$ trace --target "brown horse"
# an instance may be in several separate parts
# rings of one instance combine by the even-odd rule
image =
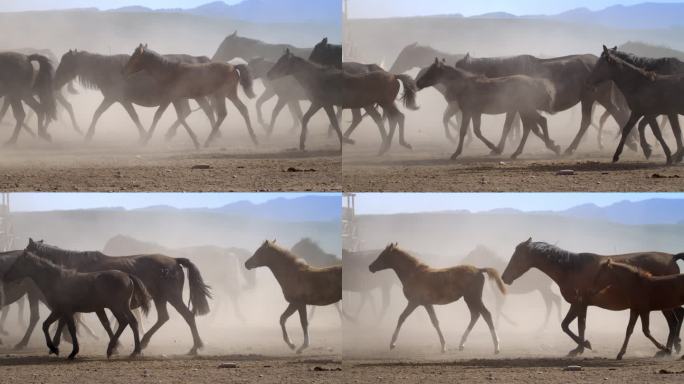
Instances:
[[[500,291],[505,294],[505,288],[497,271],[491,268],[482,268],[466,265],[437,269],[428,266],[398,247],[394,242],[388,245],[380,254],[374,262],[370,264],[369,269],[373,273],[386,269],[393,269],[402,282],[404,294],[408,301],[407,306],[399,317],[390,345],[390,349],[394,349],[400,328],[408,316],[419,306],[424,306],[438,334],[443,354],[446,350],[446,343],[439,326],[433,305],[442,305],[452,303],[463,297],[471,313],[471,320],[460,341],[459,350],[463,349],[468,336],[481,314],[490,330],[495,349],[495,354],[499,354],[499,340],[490,313],[482,301],[482,296],[485,274],[496,282]]]
[[[268,267],[272,272],[280,285],[285,298],[289,304],[287,308],[280,317],[280,323],[284,341],[291,349],[295,350],[295,344],[291,342],[285,327],[286,320],[298,310],[305,340],[296,353],[300,353],[309,346],[308,327],[308,322],[306,310],[306,305],[326,306],[337,303],[342,299],[342,265],[320,268],[312,267],[289,251],[276,245],[274,241],[265,241],[245,263],[245,267],[250,270],[261,266]]]
[[[125,66],[123,71],[124,75],[131,75],[144,70],[156,79],[166,100],[161,103],[155,114],[152,125],[147,135],[147,140],[150,139],[163,112],[174,100],[191,98],[196,99],[209,96],[213,99],[212,105],[217,111],[217,118],[210,134],[205,143],[207,147],[219,133],[219,128],[227,115],[225,103],[225,98],[230,99],[245,120],[249,134],[254,144],[259,144],[252,128],[247,108],[238,97],[237,89],[239,83],[249,98],[255,97],[252,87],[252,80],[248,67],[242,64],[236,65],[215,62],[192,64],[182,63],[171,61],[151,50],[145,45],[140,44],[136,49]],[[178,118],[181,122],[185,122],[185,116],[177,111]],[[194,135],[190,129],[190,136]]]
[[[75,313],[96,312],[101,319],[105,314],[104,309],[109,309],[118,320],[119,326],[116,332],[111,336],[107,351],[107,358],[111,356],[121,334],[128,324],[133,331],[135,347],[131,357],[141,354],[141,348],[137,321],[131,310],[133,301],[140,305],[144,313],[148,313],[151,297],[141,280],[131,274],[112,270],[86,273],[64,268],[28,252],[24,252],[13,264],[3,277],[6,281],[12,281],[29,278],[39,287],[51,312],[42,326],[49,352],[59,355],[59,349],[53,344],[48,331],[51,324],[57,320],[64,320],[70,333],[73,346],[69,359],[73,359],[79,351],[74,318]]]
[[[616,262],[609,259],[601,263],[594,282],[594,290],[601,295],[610,294],[620,302],[613,305],[630,310],[630,317],[622,347],[617,356],[617,360],[621,360],[626,351],[629,340],[634,328],[637,318],[641,318],[642,330],[645,336],[654,343],[656,347],[668,354],[671,353],[670,349],[662,345],[650,334],[649,323],[651,311],[657,311],[673,310],[684,305],[684,274],[654,277],[648,272],[627,264]]]
[[[658,276],[678,274],[679,270],[676,261],[684,258],[684,253],[674,255],[661,252],[643,252],[605,256],[592,253],[573,253],[544,242],[532,242],[531,238],[517,245],[517,246],[502,276],[502,280],[509,285],[532,268],[537,268],[546,274],[558,284],[562,296],[571,306],[561,324],[562,330],[578,344],[577,348],[570,351],[569,355],[573,356],[583,353],[585,348],[591,349],[591,343],[584,338],[586,323],[587,306],[592,305],[611,310],[620,310],[624,309],[609,290],[596,295],[593,288],[593,283],[602,261],[608,259],[629,264],[643,269],[654,275]],[[662,311],[669,325],[668,349],[674,342],[676,350],[680,349],[679,331],[684,311],[680,308]],[[569,325],[576,317],[578,321],[578,336],[570,330]]]

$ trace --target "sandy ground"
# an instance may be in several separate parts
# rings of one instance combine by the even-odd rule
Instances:
[[[339,152],[324,136],[325,142],[320,145],[313,144],[310,151],[304,152],[279,148],[267,142],[258,148],[220,145],[197,151],[188,147],[178,146],[142,148],[135,143],[108,145],[94,143],[86,147],[81,143],[72,142],[60,144],[31,143],[13,148],[5,148],[0,151],[0,189],[7,191],[220,191],[340,191],[339,175],[341,170]]]
[[[486,148],[475,145],[465,151],[461,158],[455,161],[448,160],[454,150],[449,146],[419,141],[413,144],[414,150],[408,150],[395,145],[391,152],[383,156],[377,156],[377,146],[366,145],[346,146],[344,150],[342,182],[344,190],[357,191],[389,192],[424,191],[466,192],[493,191],[509,192],[576,191],[616,192],[621,191],[684,191],[684,165],[665,166],[664,158],[657,149],[650,160],[645,160],[642,155],[626,150],[619,163],[611,163],[612,154],[608,151],[580,151],[575,155],[568,157],[558,157],[542,148],[532,147],[524,152],[518,160],[510,160],[509,155],[489,156]],[[574,175],[557,175],[560,170],[573,170]]]

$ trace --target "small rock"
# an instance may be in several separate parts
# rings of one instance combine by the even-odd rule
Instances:
[[[311,370],[314,371],[340,371],[343,370],[339,367],[334,368],[330,368],[318,366],[315,367]]]
[[[506,165],[507,163],[503,161],[501,161],[500,160],[499,165]]]
[[[658,173],[654,173],[651,177],[652,178],[660,178],[664,179],[675,178],[680,178],[680,176],[678,175],[674,175],[670,176],[664,175]]]
[[[582,367],[578,365],[571,365],[564,368],[563,367],[563,371],[582,371]]]
[[[298,168],[294,167],[290,167],[288,168],[287,168],[286,172],[316,172],[316,170],[312,168],[306,169]]]
[[[212,167],[210,165],[206,164],[199,164],[191,167],[191,169],[195,170],[198,169],[202,170],[203,169],[211,169]]]
[[[237,363],[231,362],[226,362],[218,365],[218,368],[238,368],[238,367]]]
[[[564,170],[560,170],[555,174],[558,175],[566,176],[571,175],[575,175],[575,171],[571,169],[566,169]]]

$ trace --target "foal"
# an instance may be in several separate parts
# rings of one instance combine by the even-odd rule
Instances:
[[[438,334],[441,343],[442,353],[446,352],[446,344],[439,325],[433,306],[448,304],[456,301],[463,297],[471,313],[471,320],[459,343],[459,349],[463,350],[467,338],[473,327],[481,315],[489,327],[495,350],[495,354],[499,354],[499,340],[490,313],[482,301],[482,295],[484,283],[484,274],[487,274],[490,279],[494,279],[500,291],[505,294],[505,288],[497,271],[492,268],[478,268],[468,265],[437,269],[428,266],[406,252],[398,248],[396,242],[386,247],[369,267],[370,271],[374,273],[385,269],[393,269],[402,282],[404,294],[408,301],[407,306],[400,316],[390,344],[390,349],[395,348],[399,331],[406,318],[419,306],[424,306]]]
[[[630,309],[630,317],[623,344],[617,356],[617,360],[621,360],[626,351],[629,340],[634,328],[637,318],[641,318],[643,334],[660,350],[670,354],[670,350],[654,339],[650,332],[649,325],[650,311],[656,311],[672,310],[684,305],[684,274],[654,277],[650,273],[630,265],[609,260],[602,262],[595,279],[594,284],[595,292],[602,294],[608,291],[624,303],[624,309]]]
[[[309,346],[308,323],[306,305],[325,306],[339,302],[342,297],[342,265],[323,268],[312,267],[289,251],[276,245],[274,241],[265,241],[245,263],[245,267],[249,270],[262,266],[269,267],[280,285],[285,298],[289,304],[287,308],[280,317],[280,323],[284,341],[291,349],[295,350],[295,344],[291,342],[285,327],[286,320],[298,310],[305,340],[296,353],[300,353]]]
[[[4,275],[4,280],[11,281],[26,278],[31,278],[45,296],[45,301],[52,312],[44,322],[42,327],[50,353],[59,354],[59,350],[53,343],[48,332],[51,324],[58,319],[63,319],[66,323],[72,339],[73,349],[68,358],[73,359],[79,351],[74,318],[75,313],[97,312],[98,316],[104,315],[104,308],[109,309],[117,319],[120,325],[111,338],[107,350],[107,357],[110,357],[117,344],[118,340],[126,325],[130,325],[133,331],[135,347],[131,357],[139,355],[141,351],[137,321],[131,310],[132,301],[139,303],[144,313],[148,312],[151,298],[143,283],[135,276],[115,270],[97,272],[83,273],[65,269],[29,252],[23,252]]]

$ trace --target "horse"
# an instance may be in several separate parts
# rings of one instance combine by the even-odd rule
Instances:
[[[383,144],[379,153],[384,153],[388,148],[400,113],[394,102],[399,90],[399,82],[404,83],[404,92],[403,99],[406,106],[416,110],[415,95],[416,89],[412,79],[405,75],[394,75],[384,72],[375,72],[359,75],[351,75],[339,69],[321,66],[299,57],[287,50],[276,64],[268,73],[268,78],[273,79],[289,75],[293,75],[305,89],[312,103],[309,109],[302,118],[302,130],[300,136],[300,150],[304,150],[308,122],[315,113],[322,108],[326,111],[329,119],[338,136],[341,151],[342,142],[353,143],[350,139],[344,138],[335,115],[334,106],[345,108],[364,108],[368,113],[377,118],[376,122],[381,126],[382,122],[374,108],[377,103],[388,114],[390,121],[390,133],[387,139],[383,138]],[[403,130],[400,126],[400,145],[409,146],[403,140]]]
[[[283,107],[287,105],[293,119],[293,131],[299,126],[303,113],[299,101],[308,99],[303,87],[293,77],[289,76],[273,80],[269,80],[266,76],[268,72],[276,63],[262,58],[254,58],[247,63],[254,80],[262,79],[265,89],[263,93],[257,98],[256,105],[257,117],[269,136],[273,133],[276,119]],[[276,104],[273,109],[269,125],[263,120],[262,109],[262,105],[273,96],[278,96]]]
[[[198,268],[189,260],[185,258],[175,258],[159,254],[144,254],[116,257],[109,256],[99,251],[70,251],[46,244],[42,240],[38,241],[30,240],[25,250],[56,264],[82,272],[94,272],[106,270],[117,270],[131,274],[141,279],[154,301],[157,312],[157,321],[145,334],[141,340],[141,345],[143,349],[147,346],[151,338],[160,327],[169,320],[167,303],[171,304],[184,319],[190,328],[193,339],[193,346],[188,354],[195,355],[203,345],[195,321],[195,316],[209,313],[209,305],[207,300],[211,298],[210,287],[205,282]],[[184,304],[182,296],[184,281],[183,267],[188,270],[189,294],[192,310]]]
[[[372,291],[379,289],[381,293],[381,307],[378,318],[380,322],[388,310],[390,303],[390,295],[392,287],[396,285],[397,281],[395,276],[388,272],[370,273],[368,266],[382,250],[376,250],[353,252],[347,251],[343,249],[342,257],[343,273],[342,287],[343,291],[358,293],[361,295],[361,300],[353,317],[357,318],[367,300],[373,308],[374,313],[377,314],[375,303],[371,295]]]
[[[284,50],[288,49],[296,55],[302,57],[309,57],[313,48],[301,48],[286,44],[271,44],[255,39],[239,36],[236,30],[222,41],[212,58],[212,61],[221,62],[226,62],[237,58],[241,58],[247,60],[257,57],[261,57],[266,60],[273,61],[277,60],[282,54]]]
[[[123,75],[122,71],[130,55],[103,55],[91,53],[86,51],[70,50],[62,56],[55,75],[55,88],[59,89],[77,77],[82,86],[87,89],[98,90],[102,93],[103,99],[94,113],[91,123],[85,137],[86,142],[91,141],[94,135],[96,125],[101,115],[115,103],[121,104],[137,127],[141,143],[146,139],[146,132],[140,121],[133,104],[149,107],[159,107],[164,97],[160,88],[152,77],[143,73],[128,77]],[[207,58],[184,55],[167,55],[168,59],[189,62],[207,62]],[[206,98],[196,99],[213,126],[214,122],[214,113]],[[174,107],[186,116],[192,113],[187,99],[174,100]],[[192,139],[194,134],[183,120],[177,120],[166,135],[169,140],[177,125],[183,124]],[[195,147],[200,146],[195,137],[193,141]]]
[[[505,300],[508,295],[519,295],[537,292],[541,295],[546,308],[544,322],[539,328],[541,331],[547,327],[554,305],[555,305],[559,324],[562,321],[561,306],[562,297],[553,291],[554,282],[542,273],[536,270],[532,270],[507,288],[507,296],[494,294],[495,302],[495,310],[496,316],[495,323],[499,324],[499,317],[501,316],[510,323],[514,324],[514,322],[506,317],[502,310]],[[506,266],[506,262],[498,257],[493,251],[482,245],[479,245],[460,261],[465,264],[473,264],[478,263],[490,266],[497,270],[503,270]]]
[[[323,65],[331,66],[342,69],[342,45],[328,43],[328,38],[326,37],[314,46],[308,59],[309,61]]]
[[[605,293],[595,294],[592,290],[592,284],[602,261],[610,259],[616,262],[626,263],[643,269],[656,276],[679,274],[679,268],[675,262],[684,258],[684,253],[674,255],[661,252],[640,252],[605,256],[592,253],[574,253],[544,242],[533,242],[531,238],[517,245],[501,278],[508,286],[532,268],[537,268],[550,277],[559,287],[562,296],[571,306],[561,324],[562,329],[578,346],[567,355],[574,356],[584,353],[585,348],[592,349],[591,344],[584,336],[585,332],[587,307],[591,305],[613,310],[612,296]],[[669,326],[668,349],[674,344],[677,351],[681,349],[679,337],[681,321],[684,317],[684,309],[678,308],[674,310],[667,310],[662,312]],[[568,327],[576,317],[578,321],[578,333],[576,336]]]
[[[26,116],[22,102],[24,102],[35,111],[38,118],[38,136],[49,142],[51,138],[47,131],[47,127],[51,121],[56,119],[56,102],[53,84],[53,68],[48,57],[38,54],[25,55],[13,52],[0,52],[0,83],[2,87],[0,93],[11,106],[16,123],[12,135],[5,145],[13,145],[17,142],[19,134],[24,124],[24,120]],[[34,74],[33,62],[39,62],[38,72]],[[36,100],[33,96],[36,93],[41,101]]]
[[[60,89],[54,89],[56,102],[60,104],[68,113],[72,123],[73,128],[77,133],[81,135],[83,134],[74,115],[73,107],[66,98]],[[20,48],[12,51],[26,55],[39,54],[48,58],[52,66],[53,74],[53,80],[54,78],[54,71],[55,65],[58,61],[58,59],[52,51],[48,49]],[[5,99],[0,110],[0,121],[2,120],[11,106],[9,100]],[[78,93],[73,86],[72,81],[68,85],[68,92],[71,94],[76,94]],[[31,136],[35,136],[35,133],[24,123],[24,128]]]
[[[59,355],[59,349],[53,344],[48,331],[51,324],[60,319],[65,321],[71,336],[73,348],[67,359],[72,360],[80,352],[76,331],[74,317],[76,313],[96,312],[100,318],[104,315],[104,309],[109,309],[119,321],[119,327],[111,338],[107,348],[107,358],[111,356],[120,336],[127,325],[130,325],[133,332],[135,348],[130,357],[140,355],[141,349],[137,321],[130,308],[134,300],[146,314],[149,309],[149,301],[152,299],[141,280],[134,275],[114,270],[84,273],[64,268],[28,252],[23,252],[3,276],[4,280],[12,281],[29,278],[39,287],[51,312],[42,326],[48,348],[51,354]]]
[[[178,99],[211,97],[213,106],[217,111],[217,118],[205,143],[207,148],[212,140],[218,136],[220,126],[227,115],[225,98],[230,99],[245,120],[248,132],[254,144],[258,145],[258,141],[252,128],[247,108],[238,97],[237,89],[240,84],[248,98],[255,98],[252,88],[252,80],[248,67],[243,64],[232,65],[227,63],[214,62],[193,64],[172,61],[147,48],[147,45],[139,44],[124,67],[123,71],[124,75],[129,76],[141,71],[145,71],[156,80],[163,96],[162,101],[156,113],[151,127],[147,135],[147,141],[152,136],[157,123],[162,114],[169,104]],[[185,115],[177,110],[178,119],[184,121]],[[188,130],[192,137],[192,130]]]
[[[285,327],[286,320],[296,311],[298,311],[304,336],[304,343],[295,352],[300,353],[309,346],[308,323],[306,305],[324,306],[340,302],[342,295],[342,265],[320,268],[312,267],[289,251],[276,245],[275,240],[271,241],[266,240],[245,263],[245,267],[250,270],[259,267],[268,267],[272,272],[280,285],[285,298],[289,304],[287,308],[280,317],[280,322],[283,338],[286,344],[294,351],[295,345],[290,340]]]
[[[440,83],[446,86],[448,98],[457,102],[462,111],[462,121],[459,137],[459,143],[451,159],[455,160],[462,152],[465,134],[472,118],[475,136],[485,143],[495,153],[502,153],[504,143],[513,122],[512,117],[519,114],[523,123],[523,136],[517,149],[511,156],[514,160],[522,151],[530,131],[534,131],[545,143],[547,148],[559,155],[561,149],[549,138],[546,119],[539,114],[539,110],[549,112],[554,110],[556,92],[552,83],[546,80],[522,75],[515,75],[492,78],[474,74],[460,68],[448,66],[436,57],[434,63],[415,81],[419,89]],[[507,114],[501,141],[497,147],[488,141],[480,131],[481,115],[486,114]],[[538,133],[538,124],[542,129],[542,133]]]
[[[594,87],[609,80],[615,83],[626,99],[631,111],[629,119],[622,127],[620,141],[613,157],[613,162],[617,162],[623,150],[627,137],[636,123],[643,117],[650,125],[654,134],[661,145],[666,157],[666,164],[672,164],[672,157],[655,118],[659,115],[666,115],[675,117],[671,122],[680,114],[684,114],[684,101],[679,97],[684,89],[684,75],[680,74],[670,75],[660,75],[654,72],[642,69],[620,58],[612,52],[604,45],[602,54],[586,82]],[[678,150],[675,156],[675,161],[680,161],[683,154],[680,140],[678,140]]]
[[[630,309],[630,318],[628,323],[624,342],[617,356],[617,360],[621,360],[625,353],[637,319],[641,319],[643,333],[659,350],[670,355],[670,349],[660,343],[651,335],[649,327],[650,312],[655,310],[662,311],[676,309],[684,305],[684,274],[680,274],[654,277],[648,272],[631,265],[613,261],[609,259],[602,262],[595,277],[593,288],[597,294],[610,294],[613,299],[613,310]]]
[[[538,78],[542,78],[552,82],[556,92],[554,107],[554,112],[564,111],[580,103],[582,112],[582,118],[579,130],[572,142],[565,151],[566,156],[572,154],[577,148],[591,122],[593,106],[597,102],[605,108],[620,125],[627,120],[627,108],[622,97],[613,85],[608,83],[594,89],[586,86],[586,81],[598,59],[596,56],[587,54],[581,55],[574,55],[545,59],[540,59],[530,55],[523,55],[501,58],[474,58],[467,54],[464,58],[456,62],[456,67],[489,77],[497,77],[515,75],[525,75]]]
[[[442,305],[452,303],[463,297],[471,313],[471,320],[460,341],[459,350],[463,350],[468,336],[479,317],[483,317],[489,328],[494,346],[494,353],[499,354],[499,340],[490,313],[482,301],[482,295],[485,278],[484,274],[495,281],[501,293],[505,293],[506,289],[497,271],[492,268],[479,268],[467,265],[436,269],[428,266],[398,247],[398,243],[392,243],[387,246],[369,266],[369,271],[373,273],[386,269],[393,269],[401,281],[404,294],[408,301],[406,308],[400,315],[390,343],[390,350],[394,349],[400,328],[408,316],[419,306],[423,306],[427,312],[440,340],[442,353],[446,353],[446,343],[439,326],[433,305]]]

